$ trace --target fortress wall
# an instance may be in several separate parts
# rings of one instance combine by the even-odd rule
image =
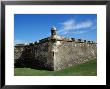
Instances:
[[[20,58],[23,50],[24,50],[24,47],[15,47],[14,52],[15,56],[14,54],[14,59],[16,60]]]
[[[14,60],[15,58],[15,65],[17,66],[21,65],[20,66],[32,68],[39,68],[53,70],[58,70],[63,69],[70,66],[77,64],[83,63],[91,59],[92,58],[96,58],[97,56],[97,47],[95,43],[82,42],[81,44],[81,42],[79,43],[75,41],[71,42],[70,40],[70,42],[62,41],[57,41],[55,42],[49,41],[47,42],[43,42],[35,44],[22,46],[16,46],[15,49]]]
[[[53,52],[51,51],[52,47],[52,44],[49,42],[44,42],[46,43],[42,43],[34,46],[35,54],[35,58],[33,62],[34,62],[34,66],[38,66],[45,69],[53,70],[54,66],[52,65],[54,64],[53,61],[54,63],[53,58]]]
[[[79,39],[71,38],[67,38],[61,37],[56,34],[56,30],[57,31],[55,27],[52,27],[51,30],[51,36],[40,40],[33,43],[25,44],[17,44],[14,49],[14,55],[15,67],[21,66],[25,67],[34,68],[39,68],[53,70],[58,70],[63,69],[70,66],[77,64],[83,63],[93,58],[97,58],[97,44],[92,41],[88,41]]]
[[[52,70],[54,69],[53,63],[54,65],[53,61],[54,63],[53,59],[54,55],[53,57],[52,46],[53,46],[51,42],[42,42],[35,45],[36,44],[23,46],[25,47],[16,46],[15,49],[14,56],[15,54],[14,58],[15,62],[15,66],[32,67],[30,68],[40,68]]]
[[[77,64],[83,63],[91,59],[92,58],[96,58],[97,56],[97,48],[95,43],[89,44],[91,43],[83,43],[69,42],[61,42],[61,43],[60,45],[56,45],[55,47],[56,51],[54,53],[54,70],[58,70],[63,69],[70,66]]]
[[[24,66],[24,56],[25,54],[24,49],[25,51],[25,46],[15,46],[14,49],[14,62],[15,66],[20,66],[18,65]]]
[[[27,45],[23,46],[16,46],[14,49],[14,57],[15,67],[30,67],[31,64],[32,66],[32,59],[34,59],[34,51],[33,50],[34,46],[30,46]]]

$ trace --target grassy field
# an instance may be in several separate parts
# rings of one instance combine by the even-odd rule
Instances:
[[[28,68],[15,68],[14,71],[15,74],[13,75],[18,76],[96,76],[97,74],[97,60],[92,60],[83,64],[76,65],[65,69],[64,70],[56,71],[43,70],[39,70]]]

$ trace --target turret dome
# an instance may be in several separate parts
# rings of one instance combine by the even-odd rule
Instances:
[[[53,30],[57,30],[55,26],[54,26],[50,29]]]

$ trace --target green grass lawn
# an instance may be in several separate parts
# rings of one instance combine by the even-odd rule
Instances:
[[[17,76],[96,76],[97,74],[97,60],[92,60],[83,64],[76,65],[65,69],[64,70],[56,71],[42,70],[33,69],[29,68],[15,68],[14,71],[14,75]]]

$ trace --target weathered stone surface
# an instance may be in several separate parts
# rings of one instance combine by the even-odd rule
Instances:
[[[46,43],[42,43],[35,45],[29,45],[18,47],[20,46],[16,46],[15,49],[14,55],[16,56],[14,56],[15,62],[15,67],[18,66],[30,67],[34,68],[38,68],[38,67],[40,68],[52,70],[54,69],[53,59],[52,44],[51,42],[44,42]]]
[[[73,65],[76,64],[84,63],[84,62],[88,61],[88,59],[92,58],[96,58],[97,56],[97,48],[96,44],[79,43],[71,42],[61,42],[63,43],[59,46],[56,45],[56,50],[57,50],[54,54],[54,70],[58,70],[63,69],[65,68]]]
[[[39,68],[53,70],[60,70],[73,65],[83,63],[87,61],[89,61],[90,58],[96,58],[97,56],[97,45],[94,43],[89,43],[85,42],[81,43],[73,41],[72,42],[62,41],[58,41],[52,42],[54,41],[49,41],[47,42],[39,43],[31,45],[20,46],[16,46],[15,49],[14,60],[15,58],[15,67],[17,66],[30,67],[35,68]]]
[[[54,67],[53,62],[53,53],[51,51],[52,46],[50,42],[44,42],[46,43],[39,44],[34,47],[35,49],[33,50],[35,50],[34,54],[35,52],[34,65],[41,67],[45,69],[48,69],[53,70],[53,65]]]

